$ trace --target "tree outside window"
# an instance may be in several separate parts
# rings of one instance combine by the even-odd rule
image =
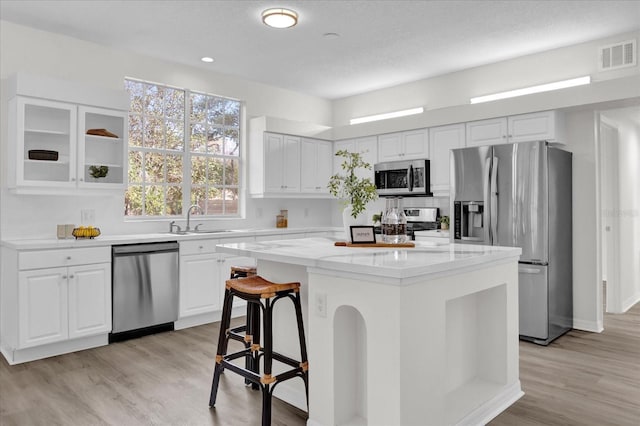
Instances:
[[[191,204],[197,204],[206,215],[237,215],[239,211],[240,123],[240,101],[131,79],[126,79],[125,86],[130,95],[131,103],[129,118],[129,184],[125,196],[125,216],[162,217],[182,216]]]

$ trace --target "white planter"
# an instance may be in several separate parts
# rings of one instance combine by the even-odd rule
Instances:
[[[352,210],[352,206],[348,205],[343,211],[343,223],[346,241],[350,241],[351,234],[350,233],[350,226],[360,226],[367,225],[366,211],[362,212],[355,218],[351,215]]]

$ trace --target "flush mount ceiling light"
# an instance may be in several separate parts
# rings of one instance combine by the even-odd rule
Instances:
[[[214,59],[211,57],[203,57],[202,56],[201,61],[206,63],[210,63],[214,62]]]
[[[509,91],[483,96],[473,98],[469,99],[471,104],[487,102],[502,99],[510,98],[530,94],[543,92],[583,85],[590,84],[590,76],[585,76],[577,78],[540,85]]]
[[[263,23],[270,27],[277,28],[288,28],[296,25],[298,20],[298,14],[294,11],[289,9],[281,8],[272,8],[266,10],[262,12],[262,19]]]
[[[350,119],[350,125],[382,120],[412,115],[424,113],[424,108],[422,107],[415,108],[404,110],[374,115],[356,118]]]

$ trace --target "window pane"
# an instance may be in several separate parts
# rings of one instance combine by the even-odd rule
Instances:
[[[224,185],[239,186],[239,179],[238,175],[239,167],[239,161],[236,159],[225,159],[224,162],[225,169],[224,172]]]
[[[207,214],[212,215],[221,215],[223,212],[223,196],[222,191],[218,188],[212,188],[208,190],[207,207]]]
[[[201,124],[191,124],[191,152],[206,152],[206,145],[205,126]]]
[[[239,155],[239,135],[237,129],[229,129],[225,131],[225,136],[224,153],[228,155]]]
[[[164,154],[156,153],[145,153],[144,157],[145,159],[145,182],[165,182],[165,177],[164,173],[165,169],[164,158]]]
[[[144,135],[143,133],[144,141],[143,146],[150,148],[158,148],[162,149],[165,147],[164,142],[164,127],[163,120],[160,118],[145,117],[144,120]]]
[[[208,169],[208,183],[211,185],[222,185],[223,179],[223,160],[219,158],[209,158],[208,163],[209,168]]]
[[[181,121],[184,121],[184,91],[171,88],[165,88],[165,117]]]
[[[144,83],[129,80],[125,80],[125,89],[129,92],[130,100],[130,113],[142,113],[144,108]]]
[[[213,154],[221,154],[223,145],[223,137],[224,133],[222,128],[210,128],[207,137],[207,149],[208,153]]]
[[[229,188],[224,191],[225,199],[225,214],[238,214],[238,189],[231,189]]]
[[[167,154],[166,157],[166,168],[167,174],[166,181],[169,183],[182,183],[183,179],[183,157],[180,155],[171,155]]]
[[[190,97],[190,118],[192,122],[196,123],[205,121],[206,105],[207,100],[205,95],[197,94],[192,93]]]
[[[142,215],[142,186],[130,186],[127,190],[125,194],[125,215],[130,216],[138,216]]]
[[[227,126],[239,127],[240,105],[238,101],[227,100],[225,108],[225,120],[224,124]]]
[[[147,186],[145,193],[145,211],[146,215],[153,216],[158,216],[163,215],[165,210],[164,187],[162,186]]]
[[[182,215],[182,187],[178,186],[169,186],[167,189],[166,212],[167,215]]]
[[[142,129],[142,116],[138,115],[129,115],[129,146],[138,147],[143,146]]]
[[[209,100],[208,105],[207,120],[210,125],[215,126],[220,126],[224,124],[225,103],[224,99],[214,97],[210,97]]]
[[[128,178],[130,183],[142,183],[143,179],[142,167],[143,161],[143,156],[141,152],[137,151],[129,151],[129,159]]]
[[[145,114],[150,115],[159,116],[163,116],[163,88],[153,85],[147,84],[145,88]]]
[[[168,120],[166,122],[166,136],[167,144],[166,149],[173,150],[184,150],[184,123]]]
[[[191,180],[192,184],[206,184],[206,157],[200,156],[191,156]]]
[[[190,199],[190,203],[191,205],[195,204],[199,206],[204,210],[206,206],[206,188],[203,188],[200,187],[196,188],[192,188],[191,193]]]

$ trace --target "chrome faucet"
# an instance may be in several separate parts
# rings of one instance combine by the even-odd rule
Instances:
[[[197,210],[199,210],[201,214],[204,213],[201,208],[197,205],[194,204],[189,207],[187,214],[187,219],[185,231],[187,232],[190,231],[190,220],[192,211]]]

